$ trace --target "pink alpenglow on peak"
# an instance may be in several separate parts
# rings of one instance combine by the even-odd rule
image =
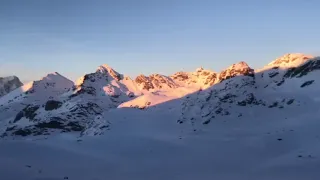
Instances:
[[[69,83],[73,83],[73,82],[59,73],[57,72],[52,72],[54,73],[50,73],[45,76],[39,80],[42,81],[42,80],[45,81],[64,81]]]
[[[123,79],[123,75],[122,75],[116,71],[108,65],[106,64],[102,64],[104,65],[99,66],[96,72],[99,73],[105,74],[109,74],[110,76],[118,81],[122,80]]]
[[[241,75],[248,76],[254,76],[254,69],[250,68],[248,64],[245,62],[241,61],[241,62],[234,64],[230,66],[225,70],[224,70],[219,74],[219,78],[217,83],[230,78]]]
[[[278,58],[267,65],[267,67],[271,66],[273,67],[277,66],[278,67],[285,68],[296,67],[302,64],[308,60],[314,57],[310,55],[306,55],[301,53],[288,53]]]
[[[243,61],[240,61],[240,62],[233,64],[226,69],[232,69],[237,70],[246,69],[250,68],[251,69],[247,63]]]

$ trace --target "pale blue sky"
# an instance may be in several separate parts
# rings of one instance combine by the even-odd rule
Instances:
[[[106,63],[121,73],[135,76],[141,73],[146,74],[155,73],[170,74],[179,70],[191,71],[200,66],[217,71],[239,61],[245,61],[254,68],[259,67],[286,53],[299,52],[320,56],[319,47],[320,32],[319,13],[320,2],[316,0],[221,0],[217,1],[213,0],[91,0],[0,0],[0,76],[15,74],[24,80],[34,80],[50,72],[57,71],[73,80],[81,76],[85,73],[93,72],[98,65]]]

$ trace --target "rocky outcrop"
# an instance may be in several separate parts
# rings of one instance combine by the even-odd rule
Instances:
[[[306,75],[309,73],[314,71],[315,70],[319,70],[320,68],[320,57],[315,57],[317,58],[308,59],[310,60],[306,62],[300,66],[297,67],[293,67],[288,70],[284,76],[285,77],[287,78],[298,77],[298,78]]]
[[[7,77],[0,77],[0,97],[5,95],[18,88],[22,86],[23,84],[19,79],[18,77],[14,76],[11,76]]]
[[[196,71],[194,72],[178,72],[170,76],[173,80],[182,86],[196,86],[200,88],[206,88],[211,86],[215,84],[217,80],[218,76],[218,73],[212,72],[214,71],[207,70],[201,67],[201,68],[196,69]]]
[[[99,73],[105,75],[105,77],[111,78],[116,80],[119,81],[123,79],[123,75],[119,73],[112,68],[106,64],[99,66],[96,72],[97,73]]]
[[[51,100],[50,100],[46,102],[45,106],[45,110],[47,111],[51,111],[57,109],[61,107],[63,103],[59,101]]]
[[[232,77],[239,76],[249,76],[254,77],[254,69],[250,68],[247,63],[246,63],[242,61],[236,64],[234,64],[225,70],[222,71],[219,75],[218,81],[216,82],[221,82],[227,79],[234,78]]]
[[[139,75],[135,80],[135,81],[141,89],[142,90],[148,90],[146,91],[154,90],[169,89],[173,89],[179,87],[179,85],[174,82],[171,78],[163,75],[157,74],[153,74],[149,76],[141,75]]]

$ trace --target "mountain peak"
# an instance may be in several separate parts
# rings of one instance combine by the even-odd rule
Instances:
[[[302,64],[308,60],[312,58],[313,58],[313,56],[300,53],[288,53],[278,58],[267,65],[268,66],[274,66],[286,68],[292,67],[296,67]]]
[[[104,65],[100,65],[97,70],[96,72],[98,73],[107,74],[108,74],[113,78],[119,81],[120,80],[123,78],[121,74],[114,70],[113,68],[106,64],[102,64]]]
[[[53,73],[49,73],[44,77],[57,76],[63,76],[57,72],[51,72]]]
[[[100,68],[108,70],[112,70],[114,69],[107,64],[103,64],[99,66],[98,69]]]
[[[237,76],[241,75],[248,76],[254,76],[254,69],[250,68],[250,67],[246,62],[242,61],[239,62],[234,64],[230,66],[226,69],[222,71],[219,75],[219,81],[217,82],[220,82],[226,79],[228,79]]]
[[[230,69],[239,70],[244,69],[251,69],[247,63],[243,61],[240,61],[240,62],[233,64],[226,69]]]
[[[49,73],[45,76],[43,77],[38,81],[62,81],[60,80],[72,81],[70,80],[64,76],[60,74],[57,72],[51,72],[53,73]]]

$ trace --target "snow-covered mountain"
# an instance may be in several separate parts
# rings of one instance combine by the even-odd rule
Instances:
[[[197,123],[207,124],[211,121],[226,116],[230,118],[234,118],[250,116],[254,108],[263,109],[266,113],[269,111],[273,112],[276,107],[276,109],[291,108],[289,109],[299,108],[300,105],[308,103],[314,103],[313,98],[316,98],[315,94],[320,88],[317,84],[317,76],[319,75],[320,61],[319,57],[312,58],[301,54],[288,54],[265,66],[266,67],[255,72],[244,63],[240,62],[241,67],[247,67],[240,71],[236,71],[231,68],[222,72],[220,76],[224,77],[225,72],[239,72],[232,75],[226,75],[232,78],[222,78],[219,83],[203,91],[189,95],[185,99],[182,104],[182,115],[178,122],[183,123],[186,121],[190,121],[192,125],[198,121]],[[230,67],[235,67],[238,65],[234,65]]]
[[[256,106],[267,108],[283,108],[301,104],[305,96],[297,97],[295,93],[310,90],[316,82],[315,74],[318,67],[318,59],[307,55],[299,54],[287,54],[272,62],[263,68],[255,71],[246,62],[240,62],[232,65],[219,73],[199,68],[194,72],[178,72],[171,76],[155,74],[149,76],[139,75],[134,81],[129,77],[119,73],[107,65],[100,65],[94,73],[83,75],[75,84],[58,73],[50,74],[38,81],[31,82],[17,89],[0,99],[1,107],[2,129],[4,136],[19,135],[50,134],[54,132],[80,131],[82,135],[87,134],[90,128],[90,134],[101,134],[106,128],[110,128],[110,123],[104,120],[102,125],[97,119],[107,119],[104,114],[112,109],[121,108],[135,108],[144,109],[149,107],[168,106],[174,102],[178,102],[178,105],[172,105],[172,108],[180,107],[181,115],[176,122],[181,123],[189,121],[194,127],[195,121],[205,124],[221,116],[240,117],[246,115],[247,107]],[[96,131],[92,130],[92,126],[100,126]]]
[[[24,84],[19,80],[19,78],[15,76],[9,76],[7,77],[0,77],[0,97],[1,97],[20,87]]]
[[[97,179],[171,179],[224,179],[228,180],[239,179],[307,179],[313,180],[320,176],[318,169],[320,152],[319,139],[319,93],[320,58],[301,54],[287,54],[278,58],[260,69],[255,70],[244,62],[236,63],[219,72],[199,68],[194,72],[179,72],[169,76],[155,74],[148,76],[141,75],[134,79],[119,73],[107,65],[100,65],[95,72],[85,75],[74,83],[58,73],[52,73],[41,79],[24,85],[0,98],[0,127],[2,135],[0,153],[0,179],[76,179],[80,180]]]
[[[10,93],[4,96],[0,100],[0,112],[2,120],[0,123],[2,129],[7,128],[10,126],[11,130],[9,131],[14,131],[18,134],[22,135],[20,123],[22,127],[28,126],[32,126],[42,120],[48,121],[45,116],[41,116],[44,112],[41,111],[48,108],[53,101],[56,106],[60,106],[60,102],[61,96],[72,88],[74,83],[68,79],[59,74],[55,72],[48,75],[37,81],[33,81],[26,84],[16,89]]]

